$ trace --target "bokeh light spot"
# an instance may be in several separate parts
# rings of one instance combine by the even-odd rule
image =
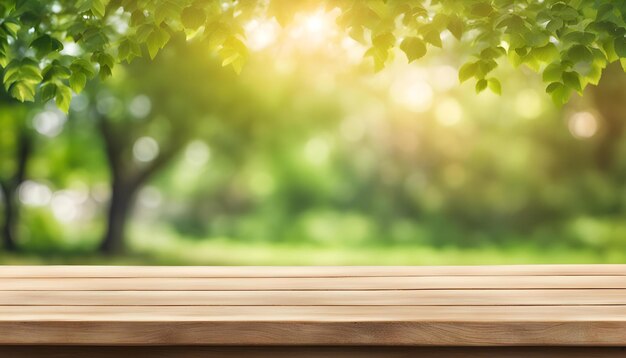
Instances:
[[[597,120],[594,115],[588,112],[576,112],[569,118],[568,125],[570,132],[573,136],[580,139],[584,139],[592,137],[596,133],[598,129],[598,124]]]
[[[304,154],[307,160],[311,163],[315,165],[321,165],[327,162],[330,152],[330,144],[323,138],[317,137],[309,140],[306,144],[304,150]]]
[[[542,100],[540,94],[535,90],[531,89],[522,90],[515,98],[515,110],[518,115],[523,118],[530,119],[538,117],[542,113],[543,109],[543,105]]]
[[[155,159],[159,153],[159,146],[155,139],[145,136],[146,137],[141,137],[134,143],[133,148],[133,154],[136,159],[141,162],[149,162]]]
[[[209,161],[210,157],[210,150],[206,143],[200,140],[195,140],[187,145],[185,152],[185,158],[186,162],[190,164],[195,166],[200,167],[204,165]]]
[[[47,110],[37,114],[33,119],[33,126],[37,132],[48,137],[55,137],[60,134],[63,128],[64,124],[66,120],[66,116],[57,110]]]
[[[463,114],[463,110],[461,106],[458,101],[452,98],[446,98],[439,103],[436,108],[435,114],[437,121],[446,126],[452,126],[458,124],[462,120]]]

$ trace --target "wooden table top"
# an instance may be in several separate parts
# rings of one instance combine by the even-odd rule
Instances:
[[[553,345],[626,346],[626,265],[542,265],[538,266],[412,267],[135,267],[105,266],[0,266],[0,344],[88,345],[414,345],[459,346]]]

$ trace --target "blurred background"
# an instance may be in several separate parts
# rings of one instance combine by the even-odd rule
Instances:
[[[608,68],[599,86],[591,88],[562,108],[553,105],[536,72],[503,64],[498,72],[504,88],[501,97],[485,91],[477,96],[472,84],[459,84],[456,70],[467,58],[460,55],[468,52],[444,38],[446,51],[435,51],[410,65],[400,52],[389,66],[376,74],[364,55],[366,49],[337,30],[333,14],[317,13],[305,15],[283,30],[275,21],[252,21],[246,28],[251,57],[240,76],[223,67],[204,43],[177,38],[153,61],[140,60],[116,67],[112,80],[91,83],[85,93],[74,97],[69,115],[59,112],[54,105],[24,105],[0,96],[0,220],[3,245],[0,264],[72,263],[76,264],[303,265],[416,265],[562,263],[626,263],[626,73],[618,66]]]

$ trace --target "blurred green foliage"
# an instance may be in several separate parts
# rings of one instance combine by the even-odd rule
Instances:
[[[0,183],[14,183],[14,197],[0,205],[2,215],[13,202],[20,214],[14,234],[22,254],[0,253],[0,262],[196,264],[417,264],[590,263],[625,262],[626,253],[626,76],[619,66],[610,66],[598,87],[592,86],[564,108],[555,107],[544,93],[542,79],[531,70],[502,67],[493,70],[507,88],[499,97],[487,91],[476,96],[474,83],[459,85],[456,70],[467,59],[433,49],[417,63],[407,64],[400,49],[391,50],[386,69],[375,74],[361,59],[368,48],[328,27],[337,19],[318,13],[289,25],[283,34],[274,22],[251,24],[248,29],[251,49],[256,52],[239,76],[221,68],[222,60],[202,43],[186,43],[184,36],[175,36],[153,61],[142,59],[114,67],[112,79],[88,82],[82,94],[73,96],[68,116],[56,109],[55,103],[22,105],[4,95],[0,107]],[[14,181],[22,138],[31,139],[24,180]],[[118,252],[123,249],[126,235],[126,254],[112,259],[99,256],[95,250]],[[110,247],[102,244],[110,237],[120,241]],[[117,189],[122,199],[111,209]],[[466,53],[466,45],[456,44],[459,53]]]

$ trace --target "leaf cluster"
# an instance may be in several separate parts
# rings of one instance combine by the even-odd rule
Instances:
[[[542,74],[548,92],[556,103],[564,104],[574,92],[581,93],[588,84],[597,84],[605,67],[616,60],[626,64],[626,3],[607,0],[545,0],[541,2],[534,0],[301,0],[56,0],[0,0],[0,63],[4,88],[13,97],[20,101],[47,100],[54,99],[61,109],[68,110],[72,92],[79,93],[90,79],[97,75],[103,79],[111,75],[116,64],[124,61],[129,62],[138,57],[155,58],[174,36],[183,34],[191,41],[201,41],[220,58],[223,66],[230,66],[237,72],[241,71],[248,57],[244,24],[256,18],[275,18],[282,24],[290,22],[296,12],[316,10],[323,6],[328,10],[337,8],[341,11],[337,23],[349,36],[369,47],[365,55],[373,61],[376,71],[386,66],[397,49],[406,55],[409,62],[423,58],[431,48],[446,48],[449,37],[466,44],[472,49],[471,57],[459,69],[459,81],[474,80],[477,93],[487,89],[499,94],[503,87],[493,71],[505,60],[516,66],[524,66]]]

